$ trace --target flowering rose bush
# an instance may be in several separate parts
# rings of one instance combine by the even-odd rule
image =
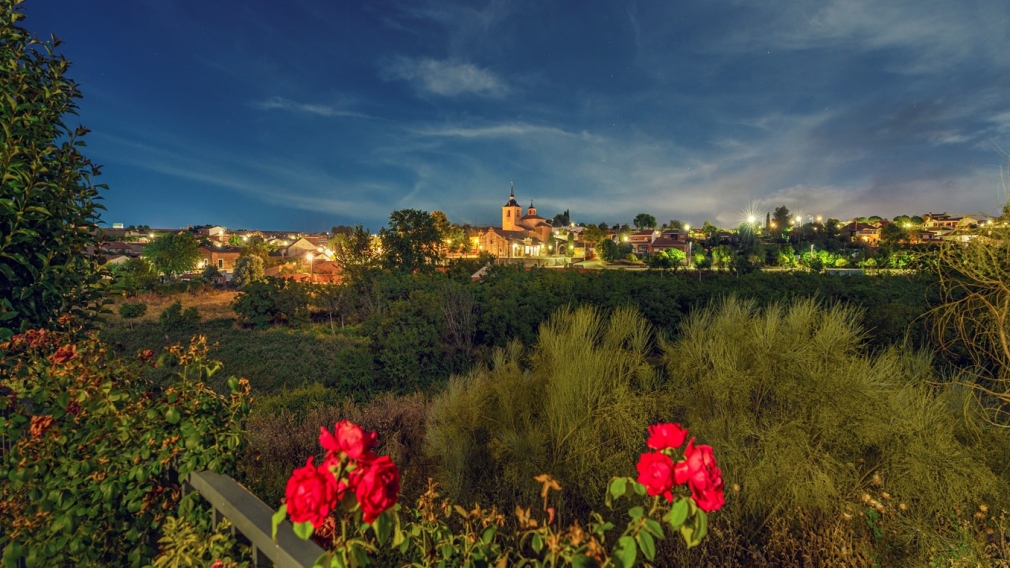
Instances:
[[[319,442],[327,452],[322,466],[314,466],[311,459],[289,479],[285,503],[274,517],[274,531],[287,514],[295,524],[295,532],[306,539],[314,534],[329,541],[330,549],[316,564],[322,566],[364,566],[388,539],[412,566],[473,565],[521,565],[634,566],[640,554],[648,564],[656,561],[656,540],[664,537],[664,523],[671,531],[680,532],[688,548],[698,545],[707,534],[707,515],[724,506],[723,480],[711,447],[688,441],[689,431],[673,423],[650,425],[646,445],[652,450],[640,455],[637,478],[615,477],[608,486],[607,505],[621,497],[650,498],[651,502],[628,509],[629,521],[623,533],[615,538],[607,534],[616,526],[595,512],[584,525],[575,520],[569,527],[560,526],[556,507],[550,505],[550,494],[561,490],[560,484],[548,474],[535,477],[542,486],[542,519],[528,508],[517,507],[515,513],[519,531],[513,535],[500,533],[505,518],[494,508],[486,510],[477,506],[471,511],[445,501],[438,503],[437,485],[430,481],[428,491],[420,497],[416,508],[404,509],[408,521],[401,521],[397,500],[401,475],[390,458],[373,454],[377,436],[343,420],[331,432],[322,427]],[[608,552],[605,542],[615,543]]]
[[[348,526],[359,533],[361,524],[371,525],[376,538],[382,543],[387,539],[392,525],[385,513],[395,505],[400,488],[400,472],[389,457],[376,455],[372,450],[376,444],[377,436],[376,432],[365,432],[356,424],[343,420],[335,425],[332,433],[323,426],[320,430],[320,445],[326,452],[322,465],[314,466],[312,457],[308,458],[305,466],[294,471],[287,484],[284,503],[273,518],[273,535],[285,517],[290,517],[296,533],[305,540],[313,535],[328,539],[334,552],[326,561],[329,566],[331,561],[339,565],[362,564],[366,550],[375,552],[375,547],[363,536],[348,535]],[[339,519],[333,519],[333,513],[338,510],[344,513]],[[348,523],[353,519],[359,522]]]

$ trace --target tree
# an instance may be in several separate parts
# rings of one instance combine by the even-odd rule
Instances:
[[[373,265],[376,259],[371,235],[369,231],[359,224],[349,232],[335,234],[329,243],[330,248],[334,251],[334,256],[345,272],[355,273],[356,270],[366,268]]]
[[[780,236],[790,224],[792,220],[790,210],[784,204],[774,209],[772,216],[772,220],[773,226],[772,231],[775,236]]]
[[[119,265],[113,266],[111,270],[114,280],[114,286],[122,290],[128,295],[133,295],[142,290],[152,290],[158,285],[158,273],[148,261],[142,258],[132,258]]]
[[[328,317],[331,327],[331,332],[336,335],[334,319],[334,314],[340,314],[341,328],[344,328],[344,313],[347,304],[346,293],[347,289],[346,286],[337,284],[324,283],[315,285],[313,290],[312,301],[313,305],[321,309]]]
[[[684,224],[681,220],[675,219],[671,219],[668,224],[668,228],[672,230],[679,230],[683,229]]]
[[[906,241],[908,237],[907,231],[896,223],[891,223],[880,229],[880,237],[882,244],[889,246],[893,246],[903,241]]]
[[[595,247],[599,243],[605,240],[610,240],[608,231],[602,229],[594,225],[587,225],[582,232],[582,239],[587,246]]]
[[[118,313],[120,317],[130,322],[130,329],[133,330],[133,324],[132,320],[141,317],[146,314],[147,308],[147,304],[141,303],[124,303],[119,308]]]
[[[634,218],[633,223],[635,227],[641,230],[652,228],[656,227],[656,220],[654,216],[644,213],[640,213]]]
[[[439,210],[435,210],[430,215],[433,223],[440,236],[440,240],[448,239],[451,226],[445,213]]]
[[[144,248],[142,255],[153,264],[159,273],[168,277],[172,277],[189,272],[195,269],[201,257],[197,241],[191,233],[183,231],[176,233],[170,233],[158,236]]]
[[[395,210],[390,214],[389,227],[380,230],[379,235],[382,246],[382,263],[385,268],[411,272],[415,271],[425,273],[433,271],[440,257],[439,250],[441,238],[433,218],[427,212],[414,209]]]
[[[569,211],[567,208],[563,213],[559,213],[554,216],[552,220],[552,225],[555,227],[559,227],[568,226],[570,223],[570,216]]]
[[[619,253],[618,247],[616,243],[609,239],[602,239],[595,247],[596,252],[602,261],[606,262],[610,262],[614,260],[618,257]]]
[[[64,315],[74,315],[87,324],[98,312],[104,296],[102,258],[87,254],[88,248],[98,245],[97,227],[100,217],[99,190],[107,187],[93,182],[101,169],[81,153],[88,129],[82,126],[71,128],[63,122],[75,115],[80,94],[77,84],[65,76],[70,63],[54,52],[62,42],[57,39],[43,42],[16,24],[25,18],[17,0],[4,2],[0,27],[0,99],[6,101],[0,108],[0,236],[0,340],[32,327],[56,327]]]
[[[264,262],[259,256],[240,256],[236,261],[233,273],[233,282],[236,287],[243,288],[252,283],[265,279]]]

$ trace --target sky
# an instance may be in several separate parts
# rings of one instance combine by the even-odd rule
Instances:
[[[214,223],[232,228],[314,231],[357,222],[377,231],[395,209],[443,210],[453,223],[496,224],[514,181],[517,200],[549,218],[568,209],[574,222],[629,223],[638,212],[698,224],[707,219],[726,227],[784,204],[797,214],[844,218],[937,212],[996,214],[1005,198],[1000,172],[1010,146],[1010,6],[1006,0],[800,0],[612,1],[278,0],[26,0],[24,27],[39,35],[57,34],[83,94],[78,120],[89,128],[87,155],[103,167],[105,223],[146,224],[159,228]]]

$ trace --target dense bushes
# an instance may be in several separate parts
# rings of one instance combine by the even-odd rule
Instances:
[[[565,489],[567,513],[585,513],[589,505],[600,506],[610,476],[624,472],[634,463],[641,448],[641,435],[660,403],[652,394],[655,384],[655,371],[646,360],[652,346],[652,328],[632,309],[619,309],[606,318],[596,309],[586,307],[560,311],[540,327],[539,342],[527,351],[518,341],[493,352],[490,368],[478,367],[466,376],[452,378],[446,391],[434,399],[428,420],[427,449],[440,462],[440,484],[455,501],[493,503],[508,511],[513,504],[533,501],[536,488],[528,481],[540,473],[550,473]]]
[[[262,330],[272,324],[286,324],[292,326],[307,323],[309,314],[310,291],[308,286],[293,280],[274,278],[269,278],[264,280],[252,281],[244,285],[243,292],[234,299],[233,308],[242,323]]]
[[[153,353],[142,354],[138,361],[113,358],[104,345],[92,337],[73,344],[67,337],[42,330],[25,333],[0,346],[0,409],[5,417],[0,423],[0,436],[8,445],[0,455],[0,520],[0,545],[5,565],[14,565],[19,557],[29,566],[139,566],[147,564],[157,553],[155,532],[175,507],[179,498],[178,478],[198,469],[230,473],[243,443],[241,423],[247,411],[248,384],[233,377],[227,380],[231,395],[222,397],[205,388],[205,383],[220,366],[206,360],[206,346],[198,341],[186,349],[175,347],[173,351],[180,366],[174,380],[160,388],[143,378],[143,368],[153,363]]]
[[[67,77],[69,63],[55,51],[62,42],[55,38],[43,42],[18,25],[25,17],[18,1],[5,1],[0,8],[0,97],[9,104],[0,105],[0,231],[0,329],[0,341],[28,328],[59,326],[63,315],[72,314],[80,324],[96,316],[104,296],[102,259],[87,251],[99,243],[97,228],[101,207],[99,189],[106,186],[93,183],[101,169],[81,153],[88,128],[67,124],[77,112],[78,85]]]
[[[178,332],[189,333],[195,331],[201,320],[199,312],[196,307],[191,307],[184,310],[180,301],[176,301],[167,308],[163,310],[159,317],[159,323],[163,331],[167,333],[174,333]]]
[[[888,349],[874,356],[866,355],[858,310],[840,306],[824,309],[810,299],[758,309],[754,302],[730,299],[690,315],[676,341],[664,347],[671,417],[691,424],[693,430],[720,449],[727,484],[736,483],[741,491],[725,511],[733,530],[752,535],[790,517],[795,522],[804,515],[824,526],[843,518],[862,517],[877,537],[869,540],[875,557],[887,564],[922,561],[956,543],[957,532],[942,528],[942,519],[958,510],[972,511],[982,504],[1004,508],[1010,505],[1010,475],[1003,460],[1010,450],[1010,438],[985,426],[975,402],[956,388],[928,386],[935,380],[929,356]]]

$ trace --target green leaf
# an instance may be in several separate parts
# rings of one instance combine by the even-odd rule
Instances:
[[[295,523],[293,526],[293,530],[296,535],[303,540],[307,540],[313,535],[314,529],[312,523],[308,522],[302,523]]]
[[[272,516],[272,527],[271,538],[276,540],[277,529],[280,524],[286,519],[287,515],[287,511],[286,504],[283,504]]]
[[[650,562],[654,560],[656,551],[655,542],[652,535],[643,531],[636,536],[636,540],[640,549],[644,555]]]
[[[173,406],[168,409],[165,415],[166,421],[171,424],[176,424],[180,421],[181,417],[178,409]]]
[[[684,523],[687,517],[688,509],[689,507],[686,499],[681,498],[674,503],[671,509],[669,517],[669,522],[672,528],[675,530],[679,529]]]
[[[533,533],[532,540],[531,544],[534,551],[539,554],[543,547],[543,541],[541,537],[538,533]]]
[[[628,512],[629,517],[635,520],[641,518],[644,514],[644,508],[640,506],[632,507]]]
[[[616,499],[622,497],[625,493],[627,489],[627,478],[623,477],[619,477],[613,479],[610,484],[609,491],[612,496]]]
[[[629,536],[624,536],[620,538],[614,551],[613,557],[617,559],[624,568],[631,568],[635,562],[637,554],[637,546],[634,539]]]
[[[388,539],[394,524],[390,518],[391,514],[388,512],[384,512],[378,516],[372,524],[373,529],[380,545],[384,545]]]

